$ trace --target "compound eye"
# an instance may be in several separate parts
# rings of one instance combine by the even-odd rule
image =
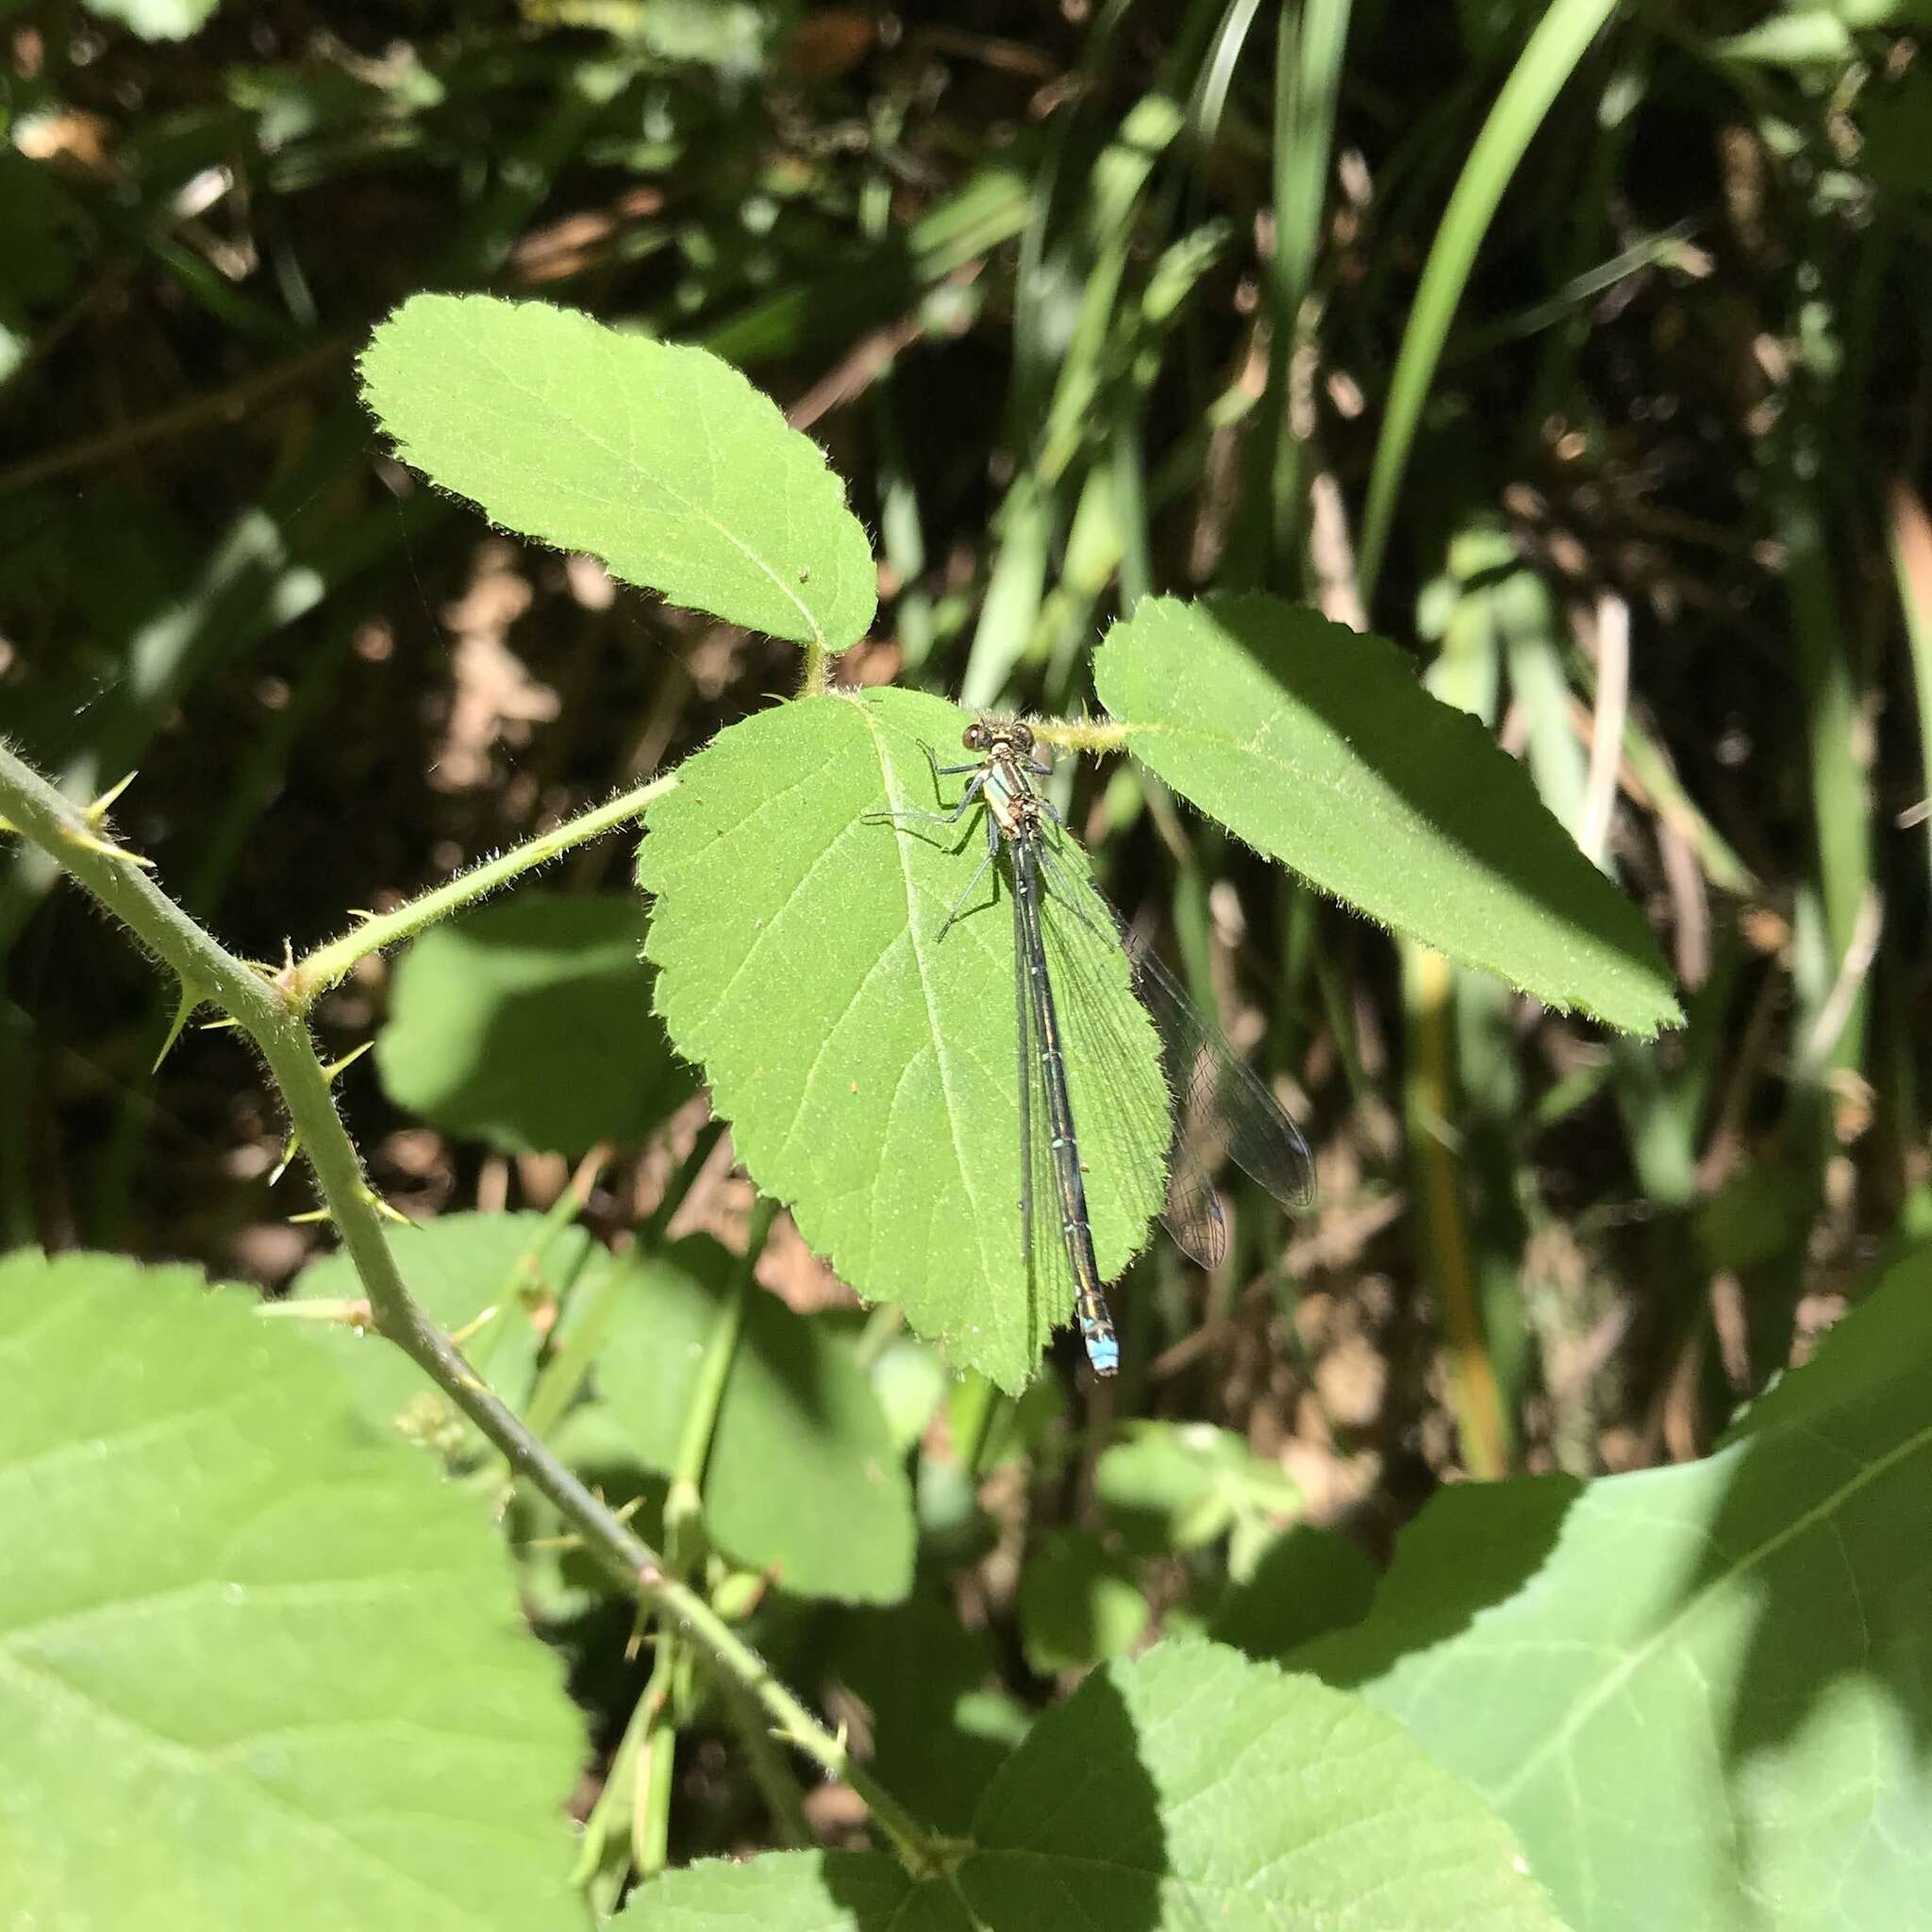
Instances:
[[[986,731],[983,721],[975,720],[966,727],[962,735],[962,744],[966,749],[976,752],[984,749],[986,742]]]
[[[1030,753],[1034,746],[1034,736],[1029,727],[1023,723],[1016,723],[1009,727],[1012,741],[1022,753]]]

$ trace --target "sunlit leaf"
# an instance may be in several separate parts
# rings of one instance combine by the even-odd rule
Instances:
[[[1832,1334],[1814,1364],[1792,1373],[1754,1407],[1732,1441],[1703,1461],[1582,1483],[1557,1475],[1443,1490],[1406,1535],[1368,1621],[1296,1654],[1293,1660],[1351,1685],[1399,1717],[1438,1761],[1470,1780],[1510,1822],[1577,1932],[1623,1932],[1666,1924],[1696,1932],[1750,1924],[1774,1932],[1917,1924],[1932,1869],[1932,1677],[1925,1665],[1932,1591],[1932,1258],[1899,1266],[1876,1295]]]
[[[142,39],[152,41],[183,41],[196,33],[215,14],[221,0],[87,0],[88,10],[102,19],[121,24]]]
[[[624,580],[660,591],[668,600],[791,641],[841,649],[864,634],[876,604],[871,546],[816,444],[789,427],[774,405],[731,366],[707,351],[614,330],[579,312],[487,296],[414,295],[376,329],[360,363],[365,397],[403,457],[441,486],[473,499],[498,524],[561,548],[590,551]]]
[[[1123,1927],[1137,1932],[1293,1932],[1327,1924],[1372,1932],[1562,1932],[1505,1827],[1459,1783],[1434,1766],[1397,1725],[1357,1700],[1204,1642],[1168,1642],[1141,1658],[1094,1672],[1067,1704],[1043,1715],[987,1789],[972,1822],[972,1848],[951,1875],[918,1884],[883,1854],[792,1853],[699,1864],[640,1888],[618,1923],[652,1932],[711,1932],[716,1926],[754,1924],[772,1932],[974,1932],[978,1928]]]
[[[640,883],[657,896],[647,950],[659,970],[657,1001],[675,1044],[703,1066],[740,1155],[762,1190],[791,1207],[805,1238],[865,1297],[902,1302],[913,1327],[1010,1389],[1026,1380],[1051,1330],[1071,1318],[1073,1289],[1050,1213],[1041,1208],[1031,1276],[1023,1262],[1012,922],[1005,891],[983,875],[972,909],[941,941],[937,931],[986,855],[976,828],[876,824],[865,816],[891,805],[929,810],[955,792],[936,790],[921,743],[956,764],[963,715],[935,698],[880,690],[775,707],[726,730],[681,769],[678,788],[654,808],[640,857]],[[1100,1268],[1110,1277],[1142,1243],[1159,1191],[1167,1127],[1157,1040],[1128,990],[1125,961],[1115,950],[1111,984],[1091,976],[1063,1005],[1074,1119],[1094,1124],[1086,1183]],[[1103,1072],[1080,1047],[1096,1022],[1144,1047],[1145,1060]],[[1151,1163],[1097,1158],[1128,1143],[1153,1151]]]
[[[1664,963],[1641,915],[1585,858],[1538,798],[1527,775],[1472,717],[1431,697],[1395,646],[1266,596],[1247,596],[1191,603],[1149,598],[1109,633],[1096,659],[1096,688],[1140,758],[1190,801],[1319,887],[1415,940],[1502,976],[1557,1008],[1583,1008],[1622,1029],[1645,1034],[1682,1022]]]
[[[564,1879],[570,1855],[563,1810],[584,1746],[556,1660],[522,1628],[502,1546],[482,1499],[442,1482],[432,1461],[363,1422],[346,1399],[342,1373],[301,1324],[264,1323],[241,1294],[211,1294],[187,1268],[145,1269],[117,1257],[17,1254],[0,1262],[0,1533],[12,1556],[0,1568],[0,1724],[8,1769],[0,1813],[0,1891],[8,1923],[23,1926],[277,1927],[298,1932],[406,1924],[513,1932],[582,1924]]]
[[[1104,1451],[1095,1472],[1095,1492],[1112,1525],[1130,1548],[1143,1554],[1192,1548],[1223,1535],[1238,1518],[1260,1511],[1284,1512],[1300,1502],[1300,1491],[1276,1464],[1255,1457],[1242,1438],[1207,1424],[1173,1424],[1146,1421],[1130,1425],[1124,1439]]]

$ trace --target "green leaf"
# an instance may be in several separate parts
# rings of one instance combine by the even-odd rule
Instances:
[[[1915,64],[1884,87],[1870,85],[1861,90],[1857,107],[1863,140],[1860,162],[1863,173],[1884,187],[1910,194],[1932,197],[1932,143],[1925,140],[1924,131],[1932,123],[1932,78],[1921,64]]]
[[[1024,1646],[1028,1665],[1044,1676],[1128,1654],[1147,1632],[1152,1613],[1134,1571],[1088,1532],[1077,1530],[1050,1531],[1029,1557],[1020,1586],[1020,1608]]]
[[[886,1344],[871,1366],[870,1380],[897,1448],[903,1455],[920,1441],[945,1395],[951,1380],[936,1352],[909,1336],[898,1335]]]
[[[1042,1717],[989,1791],[974,1821],[980,1852],[960,1870],[962,1888],[989,1924],[1285,1928],[1326,1924],[1482,1928],[1558,1928],[1504,1827],[1461,1785],[1434,1767],[1399,1728],[1355,1700],[1204,1641],[1174,1641],[1092,1674],[1068,1703]],[[1365,1870],[1363,1841],[1387,1832],[1401,1854]],[[1062,1897],[1087,1901],[1083,1911],[1053,1910]]]
[[[1827,1341],[1814,1363],[1789,1375],[1752,1409],[1726,1446],[1700,1462],[1581,1484],[1556,1476],[1444,1490],[1407,1532],[1368,1622],[1296,1657],[1400,1717],[1437,1760],[1468,1779],[1508,1819],[1577,1932],[1668,1925],[1692,1932],[1748,1924],[1773,1932],[1921,1924],[1932,1847],[1932,1676],[1926,1667],[1932,1589],[1932,1257],[1905,1261]]]
[[[568,896],[525,892],[425,932],[408,951],[397,969],[389,1020],[377,1036],[375,1055],[384,1091],[394,1103],[454,1134],[475,1137],[507,1151],[557,1151],[575,1158],[602,1142],[637,1143],[689,1097],[693,1086],[648,1008],[651,974],[641,962],[646,918],[629,895]]]
[[[659,970],[657,1002],[677,1048],[703,1064],[740,1156],[766,1193],[790,1205],[804,1237],[867,1299],[901,1301],[913,1327],[1010,1390],[1026,1381],[1052,1329],[1071,1318],[1074,1287],[1047,1213],[1029,1275],[1022,1253],[1012,924],[1005,890],[983,878],[972,909],[941,941],[937,931],[986,854],[977,829],[868,822],[885,807],[929,809],[957,791],[935,788],[921,743],[955,764],[964,716],[951,706],[910,692],[874,690],[775,707],[728,729],[681,769],[679,787],[654,807],[640,858],[640,883],[658,896],[647,946]],[[1161,1190],[1166,1101],[1154,1029],[1129,991],[1124,956],[1084,958],[1079,999],[1062,998],[1071,1096],[1088,1166],[1086,1183],[1099,1267],[1110,1280],[1141,1246]],[[1101,1074],[1091,1044],[1101,1025],[1145,1058]]]
[[[778,25],[777,9],[735,0],[653,0],[649,8],[615,11],[602,19],[664,60],[702,62],[742,81],[756,75],[766,56],[767,44]]]
[[[1639,912],[1586,859],[1537,797],[1528,776],[1472,717],[1432,698],[1394,645],[1263,595],[1191,603],[1149,598],[1109,633],[1099,653],[1095,682],[1103,703],[1128,732],[1133,753],[1201,809],[1316,885],[1414,940],[1498,974],[1557,1008],[1583,1008],[1621,1029],[1647,1035],[1682,1021],[1661,957]]]
[[[783,1589],[854,1603],[893,1603],[910,1588],[914,1541],[911,1493],[900,1455],[863,1370],[828,1328],[793,1313],[776,1297],[754,1288],[717,1422],[703,1485],[706,1526],[714,1543],[741,1565],[774,1572]],[[674,1474],[695,1373],[741,1262],[708,1239],[677,1242],[663,1255],[627,1260],[622,1310],[598,1357],[598,1387],[648,1467]]]
[[[1837,70],[1851,62],[1854,50],[1850,27],[1835,9],[1828,7],[1807,6],[1769,17],[1751,29],[1712,42],[1710,50],[1719,59],[1800,68],[1822,67]]]
[[[1251,1575],[1229,1591],[1217,1609],[1209,1635],[1255,1658],[1277,1660],[1313,1638],[1359,1621],[1370,1610],[1379,1574],[1365,1555],[1340,1534],[1299,1523],[1278,1535],[1260,1554]]]
[[[724,1928],[759,1928],[759,1932],[985,1932],[958,1895],[939,1884],[917,1885],[893,1859],[880,1853],[797,1852],[767,1854],[745,1861],[707,1859],[638,1887],[612,1924],[621,1932],[724,1932]]]
[[[557,1663],[522,1627],[500,1542],[480,1502],[443,1483],[425,1457],[367,1428],[345,1400],[342,1376],[307,1331],[263,1321],[240,1295],[209,1293],[195,1272],[85,1254],[47,1259],[26,1251],[0,1260],[0,1535],[13,1557],[0,1566],[0,1724],[8,1770],[0,1812],[0,1871],[8,1924],[24,1926],[274,1927],[298,1932],[400,1925],[515,1932],[579,1925],[562,1812],[584,1746]]]
[[[360,362],[365,399],[406,459],[444,488],[473,499],[498,524],[560,548],[591,552],[620,578],[659,591],[669,600],[780,638],[841,650],[863,635],[875,609],[875,575],[869,543],[816,444],[788,426],[776,407],[728,364],[706,351],[613,330],[578,312],[484,296],[414,295],[376,329]]]
[[[1747,1269],[1801,1247],[1809,1232],[1808,1191],[1802,1178],[1788,1163],[1756,1160],[1734,1171],[1697,1209],[1694,1224],[1698,1245],[1712,1272]]]
[[[1142,1422],[1130,1425],[1125,1439],[1107,1448],[1095,1470],[1095,1494],[1128,1547],[1147,1555],[1197,1547],[1223,1535],[1240,1516],[1259,1509],[1287,1510],[1300,1500],[1300,1491],[1276,1465],[1255,1458],[1243,1439],[1209,1424]]]
[[[455,1213],[420,1227],[387,1227],[385,1238],[407,1289],[435,1323],[448,1331],[470,1330],[488,1310],[496,1312],[464,1340],[463,1352],[471,1366],[511,1408],[520,1408],[528,1397],[545,1332],[536,1320],[555,1298],[613,1262],[580,1226],[551,1227],[541,1213]],[[406,1356],[358,1334],[332,1328],[321,1337],[351,1368],[356,1401],[367,1418],[387,1429],[407,1413],[416,1424],[415,1433],[434,1433],[433,1419],[440,1418],[459,1441],[482,1441]],[[296,1300],[352,1300],[363,1293],[347,1254],[336,1253],[304,1268],[291,1291]]]
[[[1025,1729],[1025,1715],[1013,1698],[987,1688],[995,1679],[991,1647],[984,1632],[964,1628],[953,1605],[923,1593],[891,1609],[841,1612],[835,1630],[829,1668],[841,1689],[866,1706],[874,1772],[883,1784],[924,1821],[946,1833],[966,1830],[982,1791]]]
[[[88,225],[80,206],[54,166],[29,158],[11,146],[0,150],[0,258],[8,264],[4,288],[0,288],[0,313],[26,324],[35,312],[57,303],[72,285],[77,256],[84,244]]]
[[[1430,1763],[1398,1726],[1355,1699],[1205,1642],[1167,1642],[1141,1658],[1093,1673],[1065,1705],[1042,1716],[985,1792],[973,1824],[974,1845],[951,1877],[918,1884],[878,1854],[794,1853],[694,1866],[639,1888],[618,1924],[662,1932],[754,1924],[780,1932],[969,1932],[969,1928],[1120,1927],[1134,1932],[1293,1932],[1327,1925],[1374,1932],[1562,1932],[1503,1825],[1461,1785]]]

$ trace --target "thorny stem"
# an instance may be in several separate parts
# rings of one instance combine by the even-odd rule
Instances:
[[[322,993],[341,980],[360,959],[397,944],[522,874],[641,815],[653,802],[675,788],[678,776],[673,772],[624,793],[464,872],[443,885],[390,912],[367,918],[352,930],[319,947],[281,972],[276,980],[296,1013],[305,1012]]]
[[[753,1697],[785,1740],[858,1794],[906,1870],[920,1878],[944,1869],[956,1849],[918,1820],[852,1756],[844,1740],[822,1724],[699,1593],[669,1574],[662,1558],[615,1517],[471,1371],[455,1345],[408,1295],[385,1241],[373,1190],[339,1118],[297,995],[234,957],[159,888],[132,858],[107,841],[94,821],[0,741],[0,816],[55,860],[181,980],[185,997],[221,1007],[256,1043],[271,1072],[325,1204],[368,1297],[375,1327],[405,1352],[504,1455],[513,1474],[549,1499],[624,1591],[676,1624],[716,1666]],[[603,808],[601,829],[619,824],[675,781],[665,778]]]

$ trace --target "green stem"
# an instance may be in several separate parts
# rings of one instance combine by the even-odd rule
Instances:
[[[1128,728],[1118,724],[1098,720],[1091,722],[1032,721],[1037,740],[1062,749],[1093,756],[1125,752],[1128,742]]]
[[[613,1912],[636,1857],[634,1824],[638,1814],[637,1783],[644,1740],[660,1718],[670,1686],[659,1658],[655,1658],[650,1679],[635,1706],[608,1769],[603,1788],[584,1824],[582,1843],[572,1882],[590,1895],[597,1911],[605,1917]],[[625,1856],[617,1856],[621,1840]]]
[[[734,1363],[757,1265],[775,1214],[775,1204],[761,1196],[754,1204],[744,1253],[735,1272],[732,1286],[718,1311],[698,1373],[677,1450],[665,1516],[668,1538],[676,1551],[671,1528],[688,1513],[694,1515],[730,1371]]]
[[[555,1347],[541,1368],[525,1410],[525,1424],[538,1438],[548,1438],[581,1390],[639,1257],[653,1255],[661,1246],[663,1232],[704,1166],[724,1127],[721,1121],[712,1120],[700,1129],[691,1152],[638,1235],[637,1245],[572,1296]]]
[[[628,1725],[591,1823],[604,1841],[609,1840],[608,1813],[621,1804],[629,1814],[631,1858],[641,1878],[654,1875],[667,1865],[670,1802],[679,1730],[690,1709],[690,1640],[668,1620],[659,1620],[651,1677]],[[665,1549],[672,1574],[680,1585],[689,1585],[704,1562],[706,1551],[702,1522],[702,1484],[730,1370],[736,1355],[756,1265],[775,1213],[775,1205],[760,1197],[755,1204],[745,1250],[713,1326],[686,1418],[663,1514]]]
[[[327,1078],[291,995],[233,956],[156,885],[137,862],[107,842],[97,824],[0,741],[0,816],[54,859],[180,979],[189,999],[218,1004],[254,1040],[275,1079],[326,1206],[368,1297],[375,1327],[405,1352],[502,1453],[513,1473],[549,1500],[624,1591],[676,1623],[717,1667],[745,1688],[788,1741],[858,1794],[902,1864],[920,1878],[945,1867],[955,1849],[917,1819],[855,1760],[844,1740],[821,1724],[699,1593],[669,1574],[659,1555],[620,1522],[470,1370],[458,1349],[408,1296],[389,1248],[359,1158],[336,1113]]]
[[[370,917],[349,932],[315,949],[280,974],[278,982],[295,1011],[304,1013],[323,992],[344,978],[359,960],[400,943],[513,879],[641,816],[652,803],[676,787],[677,775],[674,772],[650,781],[475,867],[390,913]]]
[[[669,1824],[672,1792],[675,1782],[678,1727],[674,1718],[672,1690],[677,1676],[679,1660],[674,1634],[667,1630],[661,1635],[647,1702],[653,1707],[638,1746],[634,1777],[631,1840],[632,1856],[639,1877],[646,1880],[666,1869],[669,1862]]]

